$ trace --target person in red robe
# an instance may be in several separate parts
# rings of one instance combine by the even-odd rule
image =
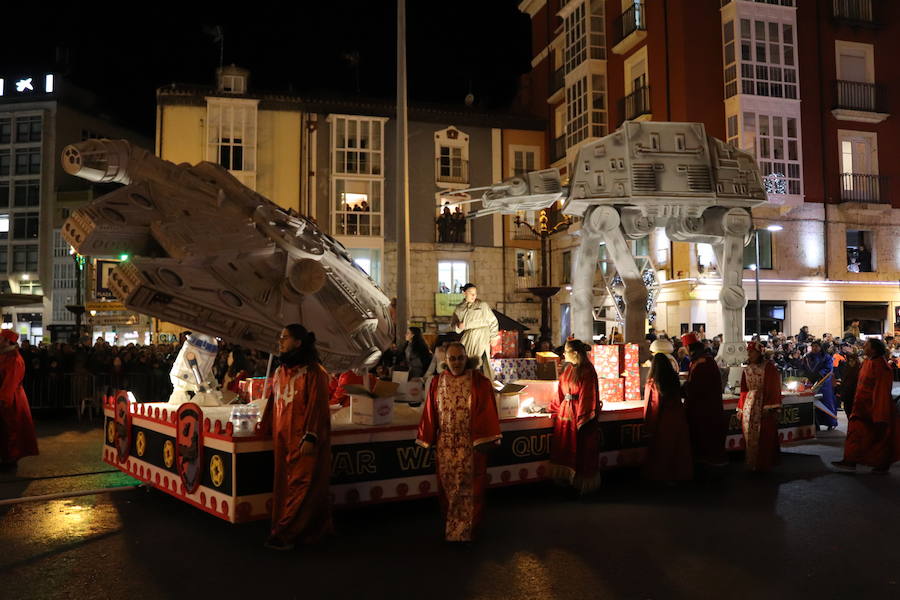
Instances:
[[[436,448],[437,487],[445,523],[445,540],[453,542],[470,542],[483,515],[484,497],[487,484],[487,450],[502,438],[492,383],[478,370],[466,368],[466,351],[462,343],[454,342],[447,347],[447,363],[450,369],[434,377],[428,391],[418,429],[416,443],[424,448]]]
[[[727,463],[725,452],[725,441],[727,434],[727,422],[724,416],[722,399],[723,385],[719,369],[713,357],[709,356],[704,345],[693,332],[682,336],[682,344],[689,349],[691,356],[690,370],[683,389],[687,417],[691,438],[694,461],[702,465],[723,466]]]
[[[693,476],[693,464],[689,429],[685,411],[682,401],[678,372],[673,368],[670,354],[663,352],[656,352],[653,357],[650,373],[645,388],[645,431],[650,437],[647,455],[642,474],[647,479],[653,481],[671,482],[691,480]]]
[[[281,364],[274,373],[271,387],[272,393],[266,407],[261,425],[262,432],[272,434],[274,454],[274,479],[272,505],[271,531],[265,547],[277,550],[289,550],[297,543],[314,543],[332,532],[329,491],[331,471],[330,414],[328,403],[329,376],[321,365],[315,346],[315,334],[296,323],[285,327],[279,339]]]
[[[10,329],[1,329],[0,334],[0,470],[12,470],[16,468],[19,459],[29,456],[35,456],[39,454],[35,430],[31,415],[29,403],[22,385],[25,371],[25,366],[17,345],[19,335]]]
[[[874,338],[866,341],[864,349],[866,359],[863,363],[859,376],[846,436],[843,460],[831,463],[837,468],[854,472],[858,463],[873,467],[873,473],[887,474],[892,463],[900,459],[900,426],[897,409],[891,395],[893,379],[891,368],[887,360],[887,349],[882,341]]]
[[[570,485],[582,494],[596,489],[600,484],[599,463],[599,414],[602,407],[599,397],[597,374],[587,355],[590,348],[580,340],[570,339],[565,343],[564,354],[567,363],[559,378],[558,397],[551,401],[550,410],[555,416],[550,458],[550,476],[557,482]]]
[[[757,342],[750,342],[747,347],[748,363],[742,374],[741,391],[737,411],[741,421],[745,444],[745,459],[747,467],[752,471],[767,471],[778,461],[780,449],[778,434],[778,413],[782,406],[780,374],[773,363],[765,359],[761,348]]]

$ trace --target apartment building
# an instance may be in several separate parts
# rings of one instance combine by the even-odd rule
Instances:
[[[865,333],[891,331],[900,320],[899,194],[892,185],[900,174],[899,149],[900,123],[890,117],[900,109],[896,59],[900,50],[900,4],[877,0],[523,0],[519,9],[531,16],[533,69],[523,82],[520,103],[550,123],[546,137],[551,163],[565,173],[580,145],[617,129],[624,120],[693,121],[705,123],[707,132],[757,156],[769,201],[754,212],[755,229],[746,246],[744,284],[749,299],[744,332],[756,332],[756,281],[759,277],[760,329],[795,332],[805,324],[815,333],[841,333],[851,320],[860,318]],[[660,229],[647,239],[634,242],[634,251],[654,274],[655,313],[652,327],[672,333],[701,328],[712,334],[721,330],[718,305],[719,279],[713,253],[708,246],[669,241]],[[553,261],[556,282],[563,287],[569,280],[567,265],[577,239],[569,231],[556,239]],[[596,295],[596,333],[616,324],[617,314],[609,292]],[[567,299],[565,289],[554,301],[555,332],[566,332]],[[610,290],[617,284],[600,248],[598,290]]]

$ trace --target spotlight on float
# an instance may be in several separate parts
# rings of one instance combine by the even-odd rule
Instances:
[[[783,226],[775,224],[766,227],[766,231],[767,230],[771,232],[778,232],[783,230]]]

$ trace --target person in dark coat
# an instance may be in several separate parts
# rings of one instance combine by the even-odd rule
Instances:
[[[724,466],[727,462],[725,452],[725,441],[727,433],[727,422],[724,415],[722,395],[723,387],[721,376],[715,360],[706,353],[704,344],[699,340],[696,334],[689,333],[682,336],[682,343],[691,351],[691,363],[688,377],[683,389],[687,417],[691,438],[694,462],[701,465],[714,466]]]

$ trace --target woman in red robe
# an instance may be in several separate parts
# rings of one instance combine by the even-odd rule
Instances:
[[[778,434],[778,415],[782,405],[780,373],[772,362],[765,359],[757,342],[750,342],[747,347],[748,363],[742,374],[741,391],[737,411],[741,421],[745,444],[745,459],[747,467],[752,471],[767,471],[778,461],[780,449]]]
[[[550,458],[550,475],[555,481],[569,484],[582,493],[596,489],[600,484],[599,463],[599,415],[602,405],[599,399],[598,381],[596,372],[587,356],[589,346],[576,339],[566,341],[564,356],[568,363],[559,378],[558,397],[551,402],[550,409],[555,416]]]
[[[332,532],[329,493],[331,469],[329,391],[329,377],[320,363],[315,346],[315,334],[306,330],[301,324],[291,324],[282,331],[279,342],[281,364],[273,375],[272,396],[267,404],[261,427],[264,432],[271,430],[274,450],[274,477],[271,532],[265,547],[277,550],[290,550],[296,542],[312,544]]]
[[[2,329],[0,333],[0,469],[11,470],[15,468],[18,460],[24,457],[39,455],[35,431],[30,411],[29,403],[22,385],[25,369],[23,360],[17,346],[18,334],[9,329]]]
[[[887,349],[880,339],[868,339],[864,348],[866,358],[860,371],[846,438],[843,460],[831,463],[841,470],[855,471],[857,463],[873,467],[873,473],[887,474],[892,463],[900,459],[900,422],[897,409],[891,395],[893,379],[891,368],[887,361]]]
[[[693,479],[693,462],[689,429],[685,410],[682,402],[679,376],[671,364],[670,355],[661,352],[654,355],[650,373],[645,388],[646,405],[645,410],[646,431],[650,438],[647,457],[643,470],[643,476],[650,481],[674,482]]]

